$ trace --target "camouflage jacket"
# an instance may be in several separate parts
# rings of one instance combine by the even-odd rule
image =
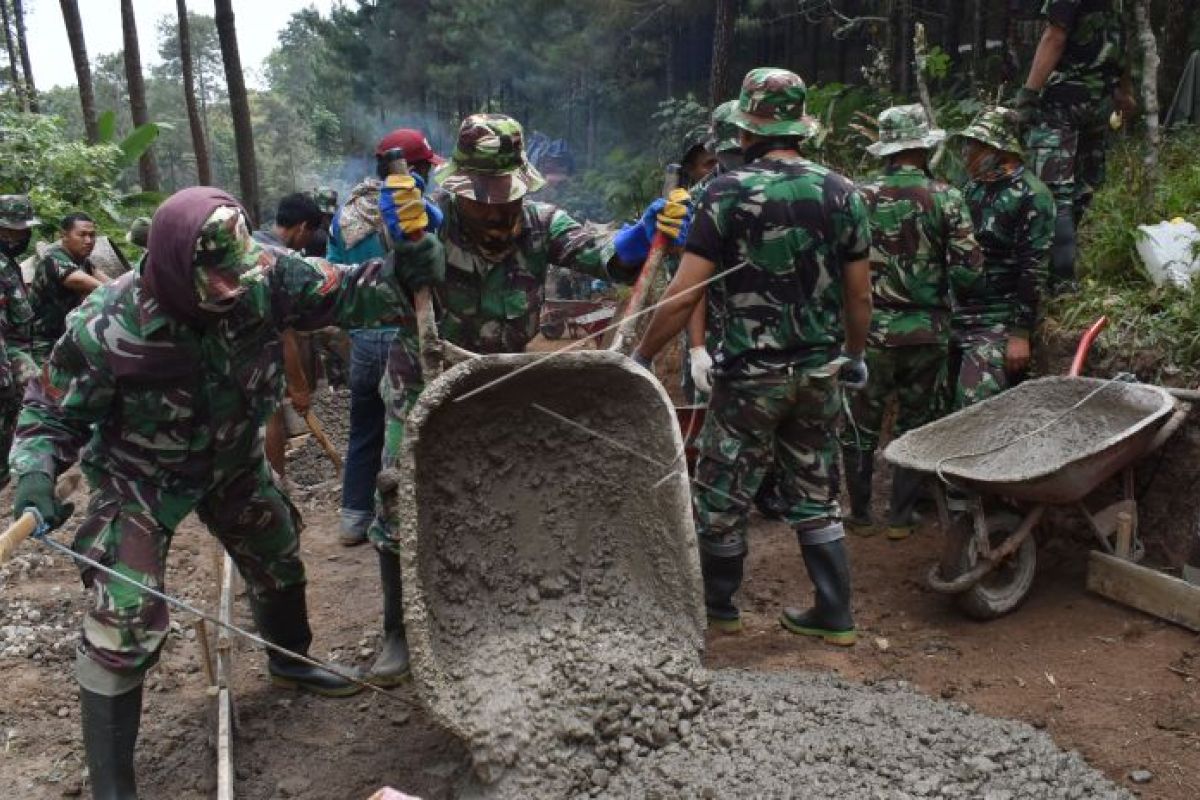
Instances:
[[[718,273],[730,272],[713,283],[721,289],[723,332],[714,360],[717,373],[729,377],[750,377],[773,374],[798,365],[817,365],[835,356],[844,338],[841,318],[843,264],[868,258],[871,239],[868,215],[862,196],[848,179],[802,157],[760,160],[714,179],[705,192],[690,229],[686,250],[715,263]]]
[[[434,198],[446,216],[438,233],[446,250],[446,278],[436,291],[441,313],[439,332],[444,339],[478,353],[520,352],[537,333],[541,308],[544,300],[547,269],[552,264],[606,280],[622,280],[626,276],[610,273],[610,262],[618,263],[612,244],[612,235],[590,225],[582,225],[553,205],[524,200],[522,229],[514,250],[497,263],[478,255],[466,240],[456,210],[456,196],[440,191]]]
[[[971,219],[960,192],[914,166],[895,166],[860,187],[870,212],[872,237],[871,255],[873,307],[870,343],[877,347],[948,343],[951,318],[951,291],[959,295],[981,277],[983,256],[974,234]]]
[[[208,491],[262,459],[261,428],[282,397],[284,382],[279,331],[289,327],[306,330],[330,326],[367,326],[395,305],[401,291],[390,261],[375,260],[344,271],[326,262],[311,263],[288,255],[276,258],[265,282],[255,285],[232,310],[206,328],[195,328],[169,317],[142,287],[140,272],[132,272],[93,292],[68,320],[67,332],[56,345],[40,378],[29,385],[9,463],[17,475],[35,472],[57,475],[76,460],[82,447],[84,471],[93,482],[111,486],[120,496],[141,498],[167,528],[173,528]]]
[[[32,362],[30,358],[30,327],[34,317],[19,265],[7,256],[0,254],[0,346],[0,391],[23,385],[32,375]]]
[[[38,262],[29,289],[29,298],[35,317],[31,327],[35,357],[40,361],[44,360],[54,343],[64,333],[66,316],[81,303],[82,296],[63,285],[64,281],[75,272],[82,271],[91,276],[96,276],[96,269],[88,258],[82,264],[75,262],[59,242],[55,242]]]
[[[970,182],[963,191],[974,222],[976,236],[984,252],[984,280],[958,297],[954,315],[954,329],[966,331],[986,327],[1010,335],[1029,335],[1037,323],[1038,306],[1048,273],[1048,252],[1053,239],[1056,211],[1053,196],[1043,183],[1023,167],[1014,175],[989,183]]]
[[[1057,68],[1050,76],[1046,85],[1045,103],[1052,106],[1108,95],[1119,80],[1123,67],[1123,31],[1119,0],[1045,0],[1041,12],[1046,21],[1067,31],[1068,39]]]

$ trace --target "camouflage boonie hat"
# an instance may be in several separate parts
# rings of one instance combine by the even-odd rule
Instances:
[[[198,233],[193,256],[194,280],[203,308],[227,307],[248,290],[251,285],[263,281],[275,259],[252,238],[245,216],[238,207],[220,206],[212,212]]]
[[[953,139],[970,138],[1005,152],[1023,156],[1023,152],[1019,135],[1019,119],[1015,111],[999,106],[982,110],[966,128],[954,135]]]
[[[879,116],[879,140],[866,148],[868,153],[877,157],[883,157],[906,150],[921,149],[930,149],[945,141],[946,134],[944,130],[931,128],[924,109],[919,103],[888,108]]]
[[[805,109],[807,91],[804,81],[796,74],[784,69],[763,67],[751,70],[744,78],[736,110],[732,113],[731,120],[736,126],[749,132],[763,136],[791,136],[807,138],[815,134],[818,128],[816,121],[806,116]]]
[[[0,227],[15,230],[26,230],[40,224],[40,220],[34,216],[32,205],[27,195],[19,194],[11,194],[9,195],[0,195]]]
[[[148,247],[148,239],[151,221],[148,217],[137,217],[131,224],[129,229],[126,234],[125,238],[128,243],[133,244],[144,249]]]
[[[312,191],[312,195],[318,207],[323,214],[336,214],[338,205],[338,193],[335,189],[328,187],[319,187]]]
[[[738,137],[738,126],[731,120],[738,107],[738,100],[729,100],[719,105],[713,110],[710,121],[708,146],[716,153],[723,153],[740,150],[741,146]]]
[[[451,159],[435,173],[435,180],[440,187],[456,195],[484,203],[495,204],[515,201],[545,186],[545,180],[526,158],[522,125],[513,118],[499,114],[474,114],[463,120]]]

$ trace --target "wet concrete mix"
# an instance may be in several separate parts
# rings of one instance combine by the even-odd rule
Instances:
[[[411,444],[396,508],[404,546],[405,604],[418,694],[435,717],[467,743],[475,767],[457,792],[461,798],[640,797],[1050,798],[1129,797],[1073,753],[1062,752],[1047,735],[1025,724],[982,717],[964,706],[930,699],[897,682],[858,686],[828,675],[705,670],[701,663],[704,624],[698,560],[677,433],[662,388],[628,362],[604,353],[583,353],[555,359],[457,403],[455,399],[528,362],[529,355],[491,358],[450,373],[428,390],[411,419]]]

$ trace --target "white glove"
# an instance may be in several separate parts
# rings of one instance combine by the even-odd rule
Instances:
[[[689,348],[690,373],[694,384],[699,391],[710,394],[712,390],[712,380],[711,376],[713,361],[706,349],[702,346]]]

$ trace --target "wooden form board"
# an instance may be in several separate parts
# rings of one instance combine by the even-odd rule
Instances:
[[[1097,551],[1091,551],[1086,588],[1102,596],[1196,631],[1200,632],[1200,587],[1174,577],[1120,558]]]
[[[216,678],[217,676],[217,800],[234,800],[234,789],[233,730],[234,726],[230,680],[232,672],[232,643],[228,629],[222,628],[218,633]],[[231,558],[226,553],[221,563],[221,578],[218,617],[223,623],[231,624],[233,615],[234,584],[237,574]]]

